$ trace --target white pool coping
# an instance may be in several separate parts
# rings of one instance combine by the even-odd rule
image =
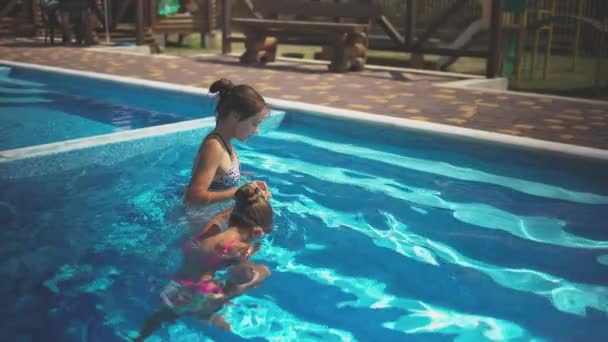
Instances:
[[[587,99],[555,95],[551,95],[531,92],[523,92],[508,90],[508,79],[504,78],[496,78],[492,79],[471,79],[445,82],[443,83],[435,83],[434,86],[442,88],[464,89],[470,91],[478,91],[491,94],[508,96],[531,97],[542,99],[565,101],[595,105],[608,106],[608,101]]]
[[[294,101],[270,98],[266,98],[267,103],[274,109],[302,112],[311,115],[378,125],[409,130],[413,130],[497,143],[560,154],[603,160],[608,160],[608,150],[541,140],[473,129],[395,117],[374,113],[369,113],[317,105]],[[199,120],[187,121],[174,124],[152,127],[100,136],[79,139],[0,152],[0,161],[7,161],[62,152],[77,148],[85,148],[114,142],[137,139],[176,132],[196,128],[197,121],[201,128],[215,118],[206,118]],[[192,94],[208,94],[207,90],[190,86],[111,75],[85,71],[78,71],[55,67],[0,60],[0,64],[11,66],[34,69],[107,80],[160,89],[164,89]]]
[[[290,101],[272,99],[266,99],[275,109],[288,110],[306,111],[311,115],[322,116],[353,121],[370,124],[379,124],[387,127],[411,129],[450,136],[460,137],[483,141],[503,144],[530,149],[575,156],[595,159],[608,160],[608,150],[554,142],[531,138],[510,135],[480,130],[447,125],[382,115],[309,104],[304,105]]]
[[[190,86],[180,85],[172,83],[148,80],[101,73],[95,72],[75,70],[48,66],[28,63],[0,60],[0,64],[11,66],[52,72],[69,75],[78,76],[103,80],[123,83],[131,85],[143,86],[156,89],[167,90],[197,95],[204,95],[209,94],[208,90],[201,88]]]
[[[124,131],[69,140],[21,148],[0,151],[0,163],[41,156],[66,152],[74,150],[82,149],[109,144],[159,136],[174,133],[202,128],[215,126],[215,117],[209,117],[207,118],[197,119],[162,125]]]

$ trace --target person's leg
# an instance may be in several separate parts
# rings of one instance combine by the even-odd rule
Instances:
[[[82,44],[84,40],[83,33],[83,13],[79,10],[77,11],[75,10],[70,12],[70,21],[73,23],[74,29],[73,28],[75,38],[78,45]]]
[[[84,28],[83,27],[84,32],[84,36],[85,44],[90,45],[97,44],[96,34],[95,30],[97,26],[97,20],[94,14],[90,11],[86,11],[83,18]]]
[[[140,332],[138,337],[133,340],[137,342],[143,341],[148,337],[153,334],[156,330],[160,328],[163,323],[168,322],[172,323],[179,317],[174,311],[164,305],[163,307],[147,318],[141,331]]]
[[[63,37],[63,43],[66,44],[71,44],[72,40],[71,28],[70,17],[69,13],[66,11],[62,11],[60,12],[61,24]]]

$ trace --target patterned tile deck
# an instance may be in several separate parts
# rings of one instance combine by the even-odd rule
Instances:
[[[240,66],[235,58],[218,56],[203,58],[167,58],[127,54],[107,53],[72,47],[52,47],[30,44],[0,42],[0,59],[112,74],[206,88],[214,81],[222,77],[231,79],[234,83],[249,83],[265,96],[387,115],[483,130],[603,149],[608,149],[608,103],[588,103],[573,101],[490,93],[480,91],[440,88],[435,85],[448,81],[444,77],[415,75],[402,72],[368,71],[361,73],[339,74],[328,73],[325,66],[286,62],[271,65],[261,68]]]

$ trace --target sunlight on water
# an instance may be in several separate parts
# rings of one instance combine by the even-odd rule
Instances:
[[[391,322],[387,322],[383,325],[390,329],[403,331],[409,334],[424,333],[439,333],[449,335],[457,335],[454,341],[474,341],[487,340],[494,341],[527,340],[542,341],[537,338],[531,338],[526,330],[515,324],[510,322],[498,319],[473,315],[468,315],[455,312],[451,310],[420,303],[421,309],[412,309],[409,315],[400,317],[397,321]]]
[[[235,306],[228,307],[226,311],[226,317],[233,325],[233,332],[244,338],[248,338],[262,337],[267,340],[279,342],[284,341],[338,341],[342,342],[355,341],[354,337],[349,332],[302,320],[283,310],[270,300],[259,298],[254,298],[247,296],[242,296],[234,300]]]
[[[508,266],[523,262],[519,259],[492,255],[493,251],[468,250],[468,246],[490,240],[472,239],[454,247],[438,237],[434,241],[429,230],[445,228],[424,225],[439,212],[437,221],[465,225],[476,235],[479,227],[489,236],[504,239],[503,231],[509,233],[509,249],[520,244],[533,250],[521,251],[533,256],[554,247],[534,244],[529,241],[582,250],[581,259],[599,269],[608,264],[608,242],[581,237],[569,231],[568,219],[561,220],[544,211],[535,216],[515,215],[497,201],[485,205],[483,199],[455,201],[435,189],[409,185],[407,177],[401,178],[398,172],[419,171],[439,176],[502,187],[510,196],[514,192],[580,204],[606,204],[607,197],[436,162],[424,160],[282,132],[273,132],[238,150],[242,165],[255,171],[246,178],[267,180],[273,194],[276,230],[252,259],[268,265],[274,273],[260,288],[236,299],[221,311],[233,328],[231,338],[276,341],[368,341],[379,333],[378,340],[432,338],[460,341],[538,341],[555,338],[551,323],[572,323],[575,329],[593,327],[608,311],[608,287],[600,285],[606,278],[575,274],[579,282],[569,279],[569,272],[552,268],[556,263],[532,260],[524,267]],[[58,248],[80,250],[67,252],[60,261],[41,263],[40,306],[28,307],[29,312],[49,312],[50,324],[60,323],[64,334],[74,340],[89,341],[101,334],[127,340],[134,338],[144,317],[158,308],[158,294],[179,263],[181,239],[189,227],[182,201],[184,187],[189,182],[191,155],[202,137],[154,141],[156,150],[144,149],[151,141],[128,147],[148,152],[144,157],[113,152],[106,157],[115,162],[102,164],[101,171],[66,172],[73,178],[66,187],[64,179],[48,185],[65,193],[56,204],[60,214],[45,212],[51,219],[27,216],[51,203],[34,202],[31,208],[9,196],[0,200],[0,216],[14,220],[28,220],[28,224],[43,227],[25,235],[23,241],[35,240],[75,211],[76,223],[69,227]],[[182,318],[160,330],[147,341],[214,341],[217,331],[193,317]],[[400,167],[394,179],[375,171],[356,171],[330,163],[337,153],[355,157],[375,166],[381,162]],[[297,159],[299,149],[308,145],[327,150],[327,156]],[[273,155],[278,139],[305,145]],[[8,274],[5,269],[25,267],[25,257],[16,255],[1,270]],[[16,178],[35,192],[46,179]],[[532,311],[530,315],[501,306],[511,301]],[[35,249],[29,257],[34,266],[47,255]],[[365,203],[383,201],[378,207],[366,208]],[[599,327],[592,333],[603,337],[603,328]],[[79,198],[87,198],[87,205],[79,206]],[[21,286],[21,279],[4,287]],[[96,150],[93,157],[99,158],[103,151]],[[348,198],[355,193],[363,198]],[[543,271],[533,269],[540,263]],[[341,234],[353,240],[341,240]]]
[[[343,276],[330,269],[313,268],[296,262],[297,252],[266,244],[259,252],[261,259],[278,263],[277,271],[300,274],[322,284],[335,286],[342,291],[355,296],[356,300],[339,303],[336,306],[350,306],[374,309],[393,308],[404,310],[404,315],[393,322],[386,322],[383,326],[410,334],[425,331],[457,335],[461,337],[472,336],[484,336],[489,340],[505,340],[529,336],[526,330],[513,323],[488,317],[468,315],[437,307],[433,307],[428,304],[418,300],[398,297],[385,291],[386,284],[372,279]],[[426,311],[425,319],[415,319],[415,317],[423,315]],[[483,324],[491,323],[489,327]],[[460,324],[466,320],[467,324]]]
[[[565,225],[563,221],[553,218],[519,216],[482,203],[461,203],[444,200],[439,192],[431,190],[412,187],[389,179],[361,172],[356,172],[357,178],[352,177],[353,171],[338,167],[326,167],[299,160],[274,156],[257,152],[243,151],[240,158],[245,162],[253,164],[269,172],[284,174],[295,172],[302,173],[312,178],[332,183],[359,187],[370,192],[380,192],[397,199],[425,206],[452,210],[455,218],[459,220],[479,227],[502,230],[514,235],[528,240],[562,246],[593,249],[603,249],[608,248],[608,241],[596,241],[584,238],[568,233],[563,229]]]
[[[242,295],[232,301],[233,305],[226,307],[222,312],[226,319],[231,325],[232,333],[246,339],[261,338],[265,340],[278,342],[289,341],[320,341],[351,342],[356,340],[349,332],[302,320],[292,315],[287,311],[282,309],[269,299],[251,297],[246,295]],[[171,341],[211,341],[199,327],[191,327],[179,321],[169,327],[168,334]],[[119,317],[113,316],[109,324],[116,325],[123,322]],[[129,331],[121,334],[133,338],[137,336],[137,331]],[[145,341],[164,341],[158,336],[152,336]],[[201,326],[207,323],[200,322]]]
[[[14,95],[25,94],[29,95],[36,94],[43,94],[48,93],[48,91],[41,89],[36,89],[18,88],[14,88],[4,87],[0,85],[0,94],[10,94]]]
[[[10,68],[0,67],[0,83],[16,86],[30,88],[39,87],[43,88],[47,86],[46,85],[42,83],[33,82],[29,81],[21,80],[9,77],[7,73],[10,73]]]
[[[586,315],[586,308],[592,308],[608,313],[608,287],[573,283],[563,279],[542,272],[526,269],[517,269],[503,268],[465,257],[452,248],[448,246],[410,232],[407,225],[397,221],[390,213],[383,213],[390,230],[384,231],[376,229],[366,222],[364,218],[350,213],[336,211],[318,204],[301,194],[298,201],[292,201],[286,204],[276,204],[277,208],[285,207],[293,214],[308,218],[316,217],[324,222],[329,227],[348,227],[370,237],[376,245],[391,249],[404,256],[422,262],[438,266],[437,257],[453,264],[468,268],[472,268],[489,276],[502,286],[513,289],[536,294],[547,298],[558,310],[582,316]]]
[[[0,97],[0,104],[33,104],[46,103],[50,103],[53,101],[48,99],[37,97],[28,97],[8,98],[4,98]]]
[[[303,143],[335,153],[350,155],[404,168],[462,180],[486,183],[508,188],[531,195],[589,204],[608,204],[608,196],[604,196],[573,191],[545,184],[492,174],[469,168],[465,168],[442,162],[413,158],[353,145],[349,144],[342,144],[334,142],[322,141],[312,138],[280,131],[274,131],[268,137]]]
[[[67,282],[75,282],[80,284],[80,291],[87,293],[97,293],[101,294],[111,287],[115,280],[121,274],[116,268],[112,267],[95,268],[91,265],[63,265],[54,277],[43,282],[43,284],[53,292],[58,294],[61,293],[60,288],[62,283]]]

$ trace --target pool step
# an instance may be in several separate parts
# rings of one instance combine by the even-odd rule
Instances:
[[[8,78],[8,76],[11,70],[11,68],[9,67],[1,66],[0,64],[0,78]]]
[[[39,88],[47,86],[45,84],[34,82],[23,80],[11,78],[10,74],[13,68],[9,67],[0,65],[0,82],[24,87],[35,87]]]

